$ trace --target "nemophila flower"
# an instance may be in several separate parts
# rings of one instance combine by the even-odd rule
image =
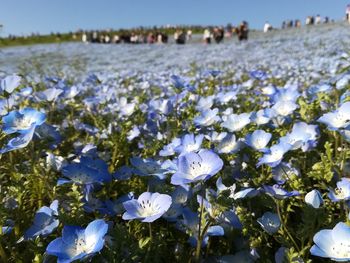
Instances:
[[[330,201],[337,202],[343,200],[349,200],[350,198],[350,179],[348,178],[341,178],[341,180],[336,183],[337,187],[333,190],[332,188],[328,194],[328,197],[332,200]]]
[[[114,179],[119,180],[126,180],[130,179],[134,171],[133,169],[128,166],[122,166],[112,175]]]
[[[172,199],[169,195],[156,193],[145,192],[140,195],[138,199],[133,199],[122,203],[126,211],[122,217],[125,220],[129,220],[138,219],[144,222],[152,222],[161,217],[170,207],[172,203]]]
[[[102,207],[98,209],[101,214],[105,214],[107,215],[114,216],[122,214],[125,210],[123,204],[125,202],[134,199],[134,194],[131,192],[127,194],[120,197],[116,199],[111,200],[107,200],[103,202],[103,207]]]
[[[336,87],[339,91],[340,90],[346,87],[348,84],[350,80],[350,75],[345,75],[339,79],[336,83]]]
[[[227,121],[226,119],[221,125],[221,127],[228,129],[230,132],[234,132],[242,130],[245,126],[249,124],[251,121],[250,116],[252,115],[249,113],[243,113],[241,114],[232,114],[227,117]]]
[[[284,154],[290,150],[291,146],[292,145],[288,144],[280,142],[280,143],[274,145],[270,148],[268,152],[264,154],[260,159],[259,157],[259,163],[258,161],[257,167],[262,166],[260,165],[265,164],[271,167],[276,167],[282,160],[284,156]]]
[[[231,91],[227,92],[221,92],[216,95],[216,100],[222,105],[224,105],[228,103],[233,100],[235,100],[237,99],[237,95],[238,91]]]
[[[219,224],[221,226],[229,233],[229,232],[232,228],[235,229],[242,229],[243,226],[234,210],[229,210],[222,212],[219,216],[215,218],[216,220]]]
[[[185,134],[181,139],[181,144],[180,144],[174,149],[176,153],[183,154],[190,152],[192,152],[199,151],[201,147],[202,142],[204,137],[205,136],[201,134],[196,136],[193,134]]]
[[[304,122],[299,122],[294,124],[291,133],[289,133],[285,136],[280,138],[280,141],[291,145],[292,146],[291,150],[294,150],[300,148],[305,152],[313,148],[317,145],[317,138],[319,135],[318,126],[316,125],[309,125]]]
[[[37,101],[43,101],[52,102],[56,101],[59,96],[63,93],[63,91],[62,89],[54,88],[50,88],[36,94]]]
[[[181,204],[185,204],[187,202],[191,195],[190,187],[186,185],[178,185],[174,191],[173,191],[172,195],[172,199],[173,203]]]
[[[65,166],[62,170],[62,174],[63,174],[65,178],[59,178],[58,181],[58,185],[61,185],[67,183],[74,183],[82,185],[88,185],[96,183],[100,184],[103,183],[110,182],[111,180],[111,176],[108,172],[91,167],[89,167],[85,162],[81,162],[79,163],[72,163]]]
[[[329,258],[334,261],[343,262],[348,262],[350,259],[350,228],[346,223],[340,222],[332,229],[326,229],[322,230],[315,234],[313,240],[315,244],[311,247],[310,251],[311,255],[325,258]]]
[[[167,169],[163,169],[162,165],[160,161],[156,161],[152,159],[148,158],[149,159],[143,159],[138,157],[134,157],[129,160],[134,168],[134,173],[140,176],[155,176],[159,178],[159,179],[163,179],[165,178],[168,171]]]
[[[286,101],[280,100],[271,107],[271,108],[274,112],[274,115],[277,116],[285,117],[291,115],[298,107],[298,106],[295,102],[291,101]]]
[[[133,128],[128,132],[127,137],[128,141],[131,141],[139,136],[141,132],[140,131],[138,127],[137,126],[133,126]]]
[[[23,239],[26,240],[33,239],[40,235],[45,236],[49,235],[50,234],[57,228],[59,224],[58,215],[58,201],[56,200],[51,203],[50,207],[45,206],[40,208],[36,213],[34,219],[33,224],[30,228],[26,230]]]
[[[266,193],[271,196],[277,199],[285,199],[293,196],[297,196],[301,194],[299,192],[294,190],[290,192],[287,191],[281,186],[277,184],[276,184],[272,186],[264,185],[263,188],[265,192]]]
[[[267,85],[269,86],[262,87],[261,90],[262,94],[266,95],[271,96],[277,92],[276,87],[273,85]]]
[[[164,146],[163,148],[159,153],[160,156],[170,156],[175,154],[175,148],[181,144],[181,139],[177,138],[173,138],[170,144]]]
[[[309,205],[316,209],[320,207],[323,203],[323,199],[321,193],[317,190],[313,189],[315,190],[313,190],[309,192],[305,195],[305,202]]]
[[[32,129],[33,125],[35,129],[35,127],[40,125],[45,122],[46,118],[46,114],[44,113],[31,108],[24,108],[24,109],[12,111],[7,115],[2,118],[3,126],[3,131],[7,134],[11,134],[17,132],[24,133]]]
[[[292,166],[290,163],[281,162],[278,166],[273,167],[272,170],[273,179],[279,184],[283,184],[293,176],[300,176],[300,172],[297,168],[293,167]]]
[[[337,130],[341,128],[345,128],[350,125],[350,102],[345,102],[336,110],[332,112],[328,113],[325,114],[318,119],[318,121],[327,125],[329,130]]]
[[[11,93],[19,86],[21,81],[21,77],[17,75],[13,74],[14,75],[10,75],[0,80],[0,90],[3,92]]]
[[[213,142],[218,142],[222,141],[222,139],[226,137],[227,134],[228,133],[224,132],[219,133],[215,131],[214,131],[209,134],[205,135],[205,137],[208,141]]]
[[[14,138],[10,140],[4,148],[0,149],[0,154],[3,154],[10,151],[26,147],[32,139],[35,131],[35,124],[31,124],[33,125],[27,130],[22,132],[21,131],[19,136]]]
[[[231,192],[229,197],[235,200],[247,198],[251,198],[257,196],[259,194],[259,190],[258,190],[254,188],[249,187],[247,188],[243,188],[239,191],[235,192],[235,189],[231,189]]]
[[[263,229],[265,231],[269,234],[271,235],[277,232],[279,229],[281,225],[281,222],[278,215],[274,213],[269,212],[265,212],[262,217],[260,217],[257,221]]]
[[[175,75],[171,75],[170,78],[171,81],[175,88],[180,89],[181,89],[185,88],[189,86],[189,83],[184,79],[179,76]]]
[[[67,263],[72,262],[76,260],[82,260],[92,256],[96,253],[103,249],[104,243],[104,238],[108,230],[108,226],[103,220],[99,219],[91,222],[85,229],[77,226],[64,226],[62,233],[62,237],[60,237],[50,242],[46,249],[46,254],[53,255],[58,257],[58,262],[63,262]]]
[[[248,134],[246,137],[245,141],[247,145],[258,151],[266,152],[264,151],[268,150],[265,148],[269,142],[272,136],[271,134],[266,132],[262,130],[255,130],[252,134]]]
[[[243,141],[241,139],[237,140],[236,141],[236,136],[233,134],[227,134],[219,143],[216,148],[216,149],[218,152],[219,153],[227,153],[225,154],[231,153],[235,153],[239,151],[244,145]]]
[[[200,126],[207,127],[212,125],[219,121],[220,121],[220,117],[217,115],[219,110],[220,109],[217,108],[213,109],[209,109],[201,112],[201,115],[194,118],[194,123],[196,126]]]
[[[176,203],[172,203],[172,204],[168,210],[163,215],[163,216],[161,217],[170,222],[176,222],[181,215],[182,215],[184,207],[183,205]]]
[[[283,88],[278,88],[276,93],[273,94],[271,98],[274,103],[285,101],[283,102],[296,102],[296,101],[301,94],[299,93],[297,85],[288,85],[290,86],[286,86]]]
[[[250,77],[258,80],[265,80],[267,77],[267,73],[265,71],[261,70],[253,70],[255,71],[250,71],[249,74]]]
[[[198,240],[198,228],[199,220],[198,213],[196,213],[187,208],[184,208],[182,216],[183,216],[183,220],[179,220],[177,224],[178,228],[183,231],[188,233],[190,236],[188,241],[191,245],[192,247],[196,247]],[[214,226],[210,226],[207,231],[204,235],[201,246],[203,247],[207,245],[209,238],[209,236],[223,236],[224,234],[224,229],[220,226],[216,225]],[[203,231],[203,227],[201,230]]]
[[[251,116],[251,120],[258,125],[263,125],[269,123],[271,119],[274,115],[274,111],[268,108],[264,109],[263,109],[256,112],[253,112]]]
[[[208,110],[213,106],[214,102],[214,96],[210,96],[206,97],[201,97],[197,103],[195,109],[199,111],[203,111]]]
[[[180,185],[209,179],[222,169],[223,165],[223,162],[218,155],[211,151],[202,149],[197,153],[188,153],[181,155],[178,159],[178,169],[171,179],[171,183],[175,185]]]

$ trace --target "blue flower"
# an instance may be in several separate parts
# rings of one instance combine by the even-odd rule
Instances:
[[[252,134],[248,134],[245,141],[247,145],[258,151],[266,152],[264,151],[268,150],[265,148],[269,142],[272,136],[270,133],[266,133],[265,131],[261,130],[255,130]]]
[[[290,150],[291,146],[290,144],[286,144],[286,143],[281,142],[277,144],[272,146],[267,153],[264,154],[259,160],[257,167],[261,166],[262,164],[266,164],[271,167],[275,167],[280,164],[284,156],[284,154]]]
[[[296,176],[300,176],[300,171],[296,168],[292,167],[290,163],[281,162],[278,166],[273,167],[272,170],[273,179],[279,184],[283,184],[288,180],[289,180],[291,176],[295,175]]]
[[[12,111],[7,115],[2,118],[3,126],[3,131],[7,134],[11,134],[17,132],[23,133],[31,130],[33,125],[35,129],[35,127],[40,125],[45,122],[46,117],[45,113],[43,113],[31,108],[25,108],[20,110]]]
[[[24,236],[24,240],[34,239],[35,238],[40,235],[45,236],[49,235],[50,234],[57,228],[59,224],[58,215],[58,201],[56,200],[51,203],[50,207],[45,206],[40,208],[36,213],[33,224],[25,233]]]
[[[223,138],[221,139],[216,149],[218,153],[237,153],[244,145],[244,143],[242,141],[242,139],[236,140],[236,136],[233,134],[228,134]]]
[[[243,199],[248,197],[251,198],[257,196],[259,194],[259,190],[258,190],[254,188],[248,187],[250,188],[244,188],[237,192],[236,193],[234,192],[235,188],[234,186],[234,189],[231,190],[231,193],[229,197],[235,199],[233,200]]]
[[[115,216],[120,214],[124,212],[125,210],[123,204],[125,202],[134,199],[134,194],[131,192],[127,194],[120,197],[115,200],[108,200],[104,201],[104,207],[97,209],[103,214],[109,215],[111,216]]]
[[[267,77],[267,73],[265,71],[259,70],[256,70],[252,71],[249,73],[250,77],[258,80],[265,80]]]
[[[243,226],[234,210],[229,210],[221,213],[216,219],[221,226],[225,229],[227,230],[231,230],[231,228],[238,229],[242,229]]]
[[[296,149],[301,148],[303,152],[305,152],[313,148],[317,145],[317,138],[319,134],[318,127],[317,125],[309,125],[304,122],[298,122],[293,125],[292,132],[287,134],[286,136],[280,138],[280,142],[286,143],[291,145],[292,146],[291,150],[295,150]]]
[[[143,159],[138,157],[134,157],[130,159],[131,164],[134,166],[134,173],[140,176],[155,176],[159,178],[159,179],[163,179],[165,178],[168,171],[167,169],[163,169],[161,163],[157,161],[150,159]]]
[[[277,184],[276,184],[272,186],[264,185],[263,188],[267,194],[268,194],[271,196],[276,198],[277,199],[285,199],[289,197],[300,195],[300,193],[299,192],[294,190],[290,192],[287,191]]]
[[[234,132],[242,130],[245,126],[249,124],[251,121],[250,116],[252,115],[249,113],[243,113],[241,114],[230,114],[227,118],[221,125],[221,127],[228,129],[230,132]]]
[[[196,126],[200,126],[207,127],[212,125],[221,120],[219,116],[217,116],[219,109],[217,108],[214,109],[209,109],[201,112],[201,115],[195,118],[194,119],[194,123]]]
[[[33,137],[35,130],[35,124],[31,124],[33,125],[27,130],[22,132],[21,131],[19,136],[14,138],[10,140],[4,148],[0,149],[0,154],[3,154],[10,151],[26,147],[31,141]]]
[[[108,226],[103,220],[99,219],[91,222],[85,229],[77,226],[64,226],[62,233],[62,237],[56,239],[49,243],[48,247],[46,249],[46,254],[53,255],[58,257],[58,262],[67,263],[80,259],[85,259],[93,255],[98,252],[103,248],[104,244],[104,238],[108,230]]]
[[[17,75],[10,75],[6,77],[2,79],[1,78],[0,85],[0,90],[3,92],[12,93],[14,89],[15,89],[19,86],[21,81],[21,77]]]
[[[323,203],[322,195],[321,195],[319,191],[314,189],[315,190],[313,190],[309,192],[305,195],[305,202],[314,208],[319,208]]]
[[[264,230],[270,235],[276,233],[279,229],[281,225],[281,222],[277,214],[269,212],[265,212],[262,217],[260,217],[257,221]]]
[[[218,155],[211,151],[202,149],[197,153],[188,153],[180,156],[178,160],[178,171],[172,176],[171,181],[172,184],[177,185],[186,184],[203,180],[207,180],[213,176],[221,170],[223,166],[223,162]]]
[[[298,107],[298,106],[295,102],[291,101],[285,101],[281,100],[279,101],[270,108],[273,110],[276,117],[279,116],[285,117],[292,114]]]
[[[322,230],[315,234],[313,240],[315,244],[311,247],[310,252],[312,255],[325,258],[329,258],[332,260],[340,262],[348,262],[350,259],[350,227],[343,222],[339,222],[333,229],[328,229]]]
[[[251,120],[257,124],[258,125],[263,125],[269,123],[271,119],[274,115],[275,114],[274,111],[268,108],[264,109],[263,109],[256,112],[252,113],[251,118]]]
[[[323,116],[318,119],[318,121],[327,125],[329,130],[337,130],[341,128],[346,128],[350,123],[350,102],[345,102],[336,110],[332,112],[324,114]]]
[[[134,199],[124,202],[123,205],[126,211],[122,217],[125,220],[129,220],[138,219],[144,222],[152,222],[161,217],[170,207],[172,203],[172,199],[169,195],[156,193],[145,192],[140,195],[138,199]]]
[[[159,153],[160,156],[170,156],[175,154],[175,150],[177,146],[181,145],[181,139],[177,138],[174,138],[169,144],[164,146],[163,148]]]
[[[45,101],[52,102],[56,100],[63,92],[63,90],[61,89],[54,88],[50,88],[36,94],[38,101]]]
[[[94,162],[82,161],[79,163],[72,163],[66,166],[62,170],[63,175],[68,179],[62,178],[58,179],[58,185],[66,183],[74,183],[82,185],[87,185],[97,183],[101,184],[102,183],[111,182],[111,175],[106,170],[98,169],[95,165],[95,167],[88,165],[93,165]],[[89,158],[85,160],[93,160]]]
[[[193,134],[185,134],[181,139],[181,144],[180,144],[174,149],[176,153],[183,154],[190,152],[194,152],[200,150],[204,135],[201,134],[196,136]]]
[[[350,198],[350,179],[348,178],[341,178],[341,181],[338,181],[336,185],[338,186],[333,190],[329,190],[331,191],[328,193],[328,197],[332,200],[330,201],[337,202],[343,200],[349,200]]]

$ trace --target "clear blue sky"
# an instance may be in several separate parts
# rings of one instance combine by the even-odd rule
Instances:
[[[260,28],[267,19],[272,25],[280,27],[283,20],[300,18],[304,23],[304,18],[308,15],[314,15],[318,14],[339,20],[345,15],[345,8],[350,0],[220,0],[119,0],[0,0],[0,24],[5,25],[0,35],[17,34],[27,34],[31,32],[47,33],[52,32],[66,32],[72,30],[83,29],[128,28],[142,25],[146,26],[172,24],[220,24],[225,25],[229,22],[236,24],[243,20],[247,20],[252,28]]]

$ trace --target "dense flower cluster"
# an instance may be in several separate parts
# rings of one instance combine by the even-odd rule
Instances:
[[[350,192],[350,62],[349,56],[342,52],[345,47],[334,40],[334,33],[320,27],[313,30],[324,34],[314,34],[316,39],[293,40],[290,36],[273,35],[272,40],[257,39],[240,46],[224,45],[208,47],[208,54],[220,53],[222,58],[214,63],[202,52],[200,56],[192,45],[184,47],[183,53],[176,47],[166,47],[180,65],[174,65],[162,47],[133,47],[140,58],[141,69],[130,61],[131,69],[122,61],[118,67],[104,67],[104,73],[87,74],[71,67],[73,74],[53,74],[48,67],[44,77],[36,71],[0,75],[1,153],[0,194],[0,262],[50,261],[67,262],[92,259],[98,262],[182,262],[207,260],[213,262],[318,262],[320,257],[338,261],[350,261],[350,228],[349,224]],[[243,63],[235,63],[229,52],[248,54],[247,50],[255,54],[246,57]],[[181,54],[190,54],[197,64],[189,65],[188,57]],[[132,52],[128,46],[121,46],[125,53]],[[148,52],[160,57],[152,60]],[[264,51],[263,46],[274,54]]]

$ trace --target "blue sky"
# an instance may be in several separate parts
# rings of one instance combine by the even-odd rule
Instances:
[[[345,15],[345,8],[350,0],[240,0],[135,0],[14,0],[0,0],[0,24],[5,25],[0,35],[17,34],[27,34],[31,32],[47,33],[52,32],[66,32],[72,30],[83,29],[128,28],[141,25],[147,26],[154,25],[177,24],[220,24],[225,25],[229,22],[236,24],[243,20],[247,20],[252,28],[261,28],[266,19],[275,26],[280,26],[283,20],[300,18],[304,23],[304,18],[308,15],[314,15],[318,14],[339,20]]]

